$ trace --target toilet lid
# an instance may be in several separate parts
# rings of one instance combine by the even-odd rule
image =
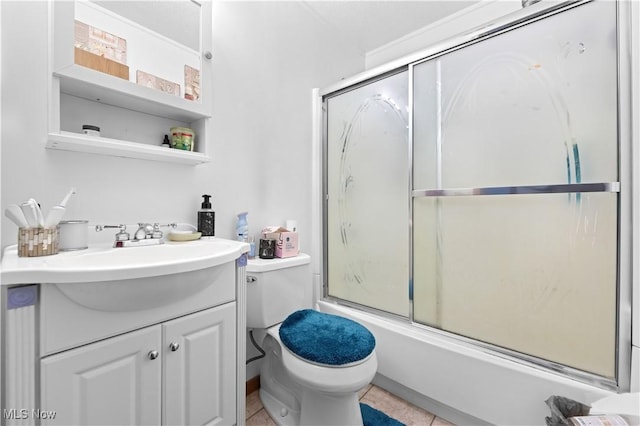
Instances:
[[[369,330],[355,321],[336,315],[328,314],[309,309],[297,311],[289,315],[281,325],[279,331],[279,335],[282,342],[291,352],[304,359],[321,364],[336,365],[342,365],[363,360],[371,354],[375,347],[375,338]]]

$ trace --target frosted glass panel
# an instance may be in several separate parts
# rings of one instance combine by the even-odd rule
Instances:
[[[415,188],[506,186],[617,181],[617,113],[616,2],[594,2],[475,44],[416,66],[414,70],[415,100]],[[439,149],[442,157],[435,156]]]
[[[472,188],[618,181],[616,3],[595,1],[414,66],[414,129],[413,176],[415,189]],[[617,270],[617,193],[602,193],[460,196],[413,198],[414,277],[414,320],[461,335],[610,378],[615,378]]]
[[[616,312],[617,213],[617,193],[583,194],[579,205],[564,194],[423,198],[414,200],[414,320],[419,322],[472,338],[608,377],[615,377]]]
[[[328,295],[407,317],[409,310],[408,292],[409,274],[409,158],[407,118],[408,79],[406,71],[328,99],[326,103],[327,129],[327,188],[328,194],[326,231],[327,237]]]

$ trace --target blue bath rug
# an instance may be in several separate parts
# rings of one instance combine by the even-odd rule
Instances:
[[[363,420],[363,426],[404,426],[406,425],[380,411],[364,403],[360,403],[360,408]]]
[[[318,363],[338,366],[362,360],[371,354],[375,347],[375,338],[368,329],[356,322],[340,316],[323,313],[309,309],[297,311],[288,316],[281,325],[279,332],[280,338],[286,347],[301,358]]]

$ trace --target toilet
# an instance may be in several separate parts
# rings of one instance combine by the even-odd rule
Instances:
[[[256,342],[265,352],[260,373],[260,397],[264,407],[278,425],[363,425],[357,393],[372,381],[377,369],[377,360],[373,335],[363,326],[352,320],[335,315],[323,313],[310,309],[312,288],[309,256],[301,253],[297,257],[269,259],[250,259],[246,268],[247,276],[247,328],[251,329]]]

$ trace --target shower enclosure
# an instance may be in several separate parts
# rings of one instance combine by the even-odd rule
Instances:
[[[390,316],[481,347],[496,354],[607,388],[619,388],[620,354],[629,348],[628,330],[620,331],[620,303],[628,307],[629,300],[620,300],[621,290],[621,259],[628,257],[622,244],[621,205],[627,202],[621,180],[621,153],[628,149],[629,142],[620,137],[618,12],[616,2],[580,2],[495,28],[474,39],[448,43],[446,48],[431,51],[420,59],[323,95],[324,200],[324,298]]]

